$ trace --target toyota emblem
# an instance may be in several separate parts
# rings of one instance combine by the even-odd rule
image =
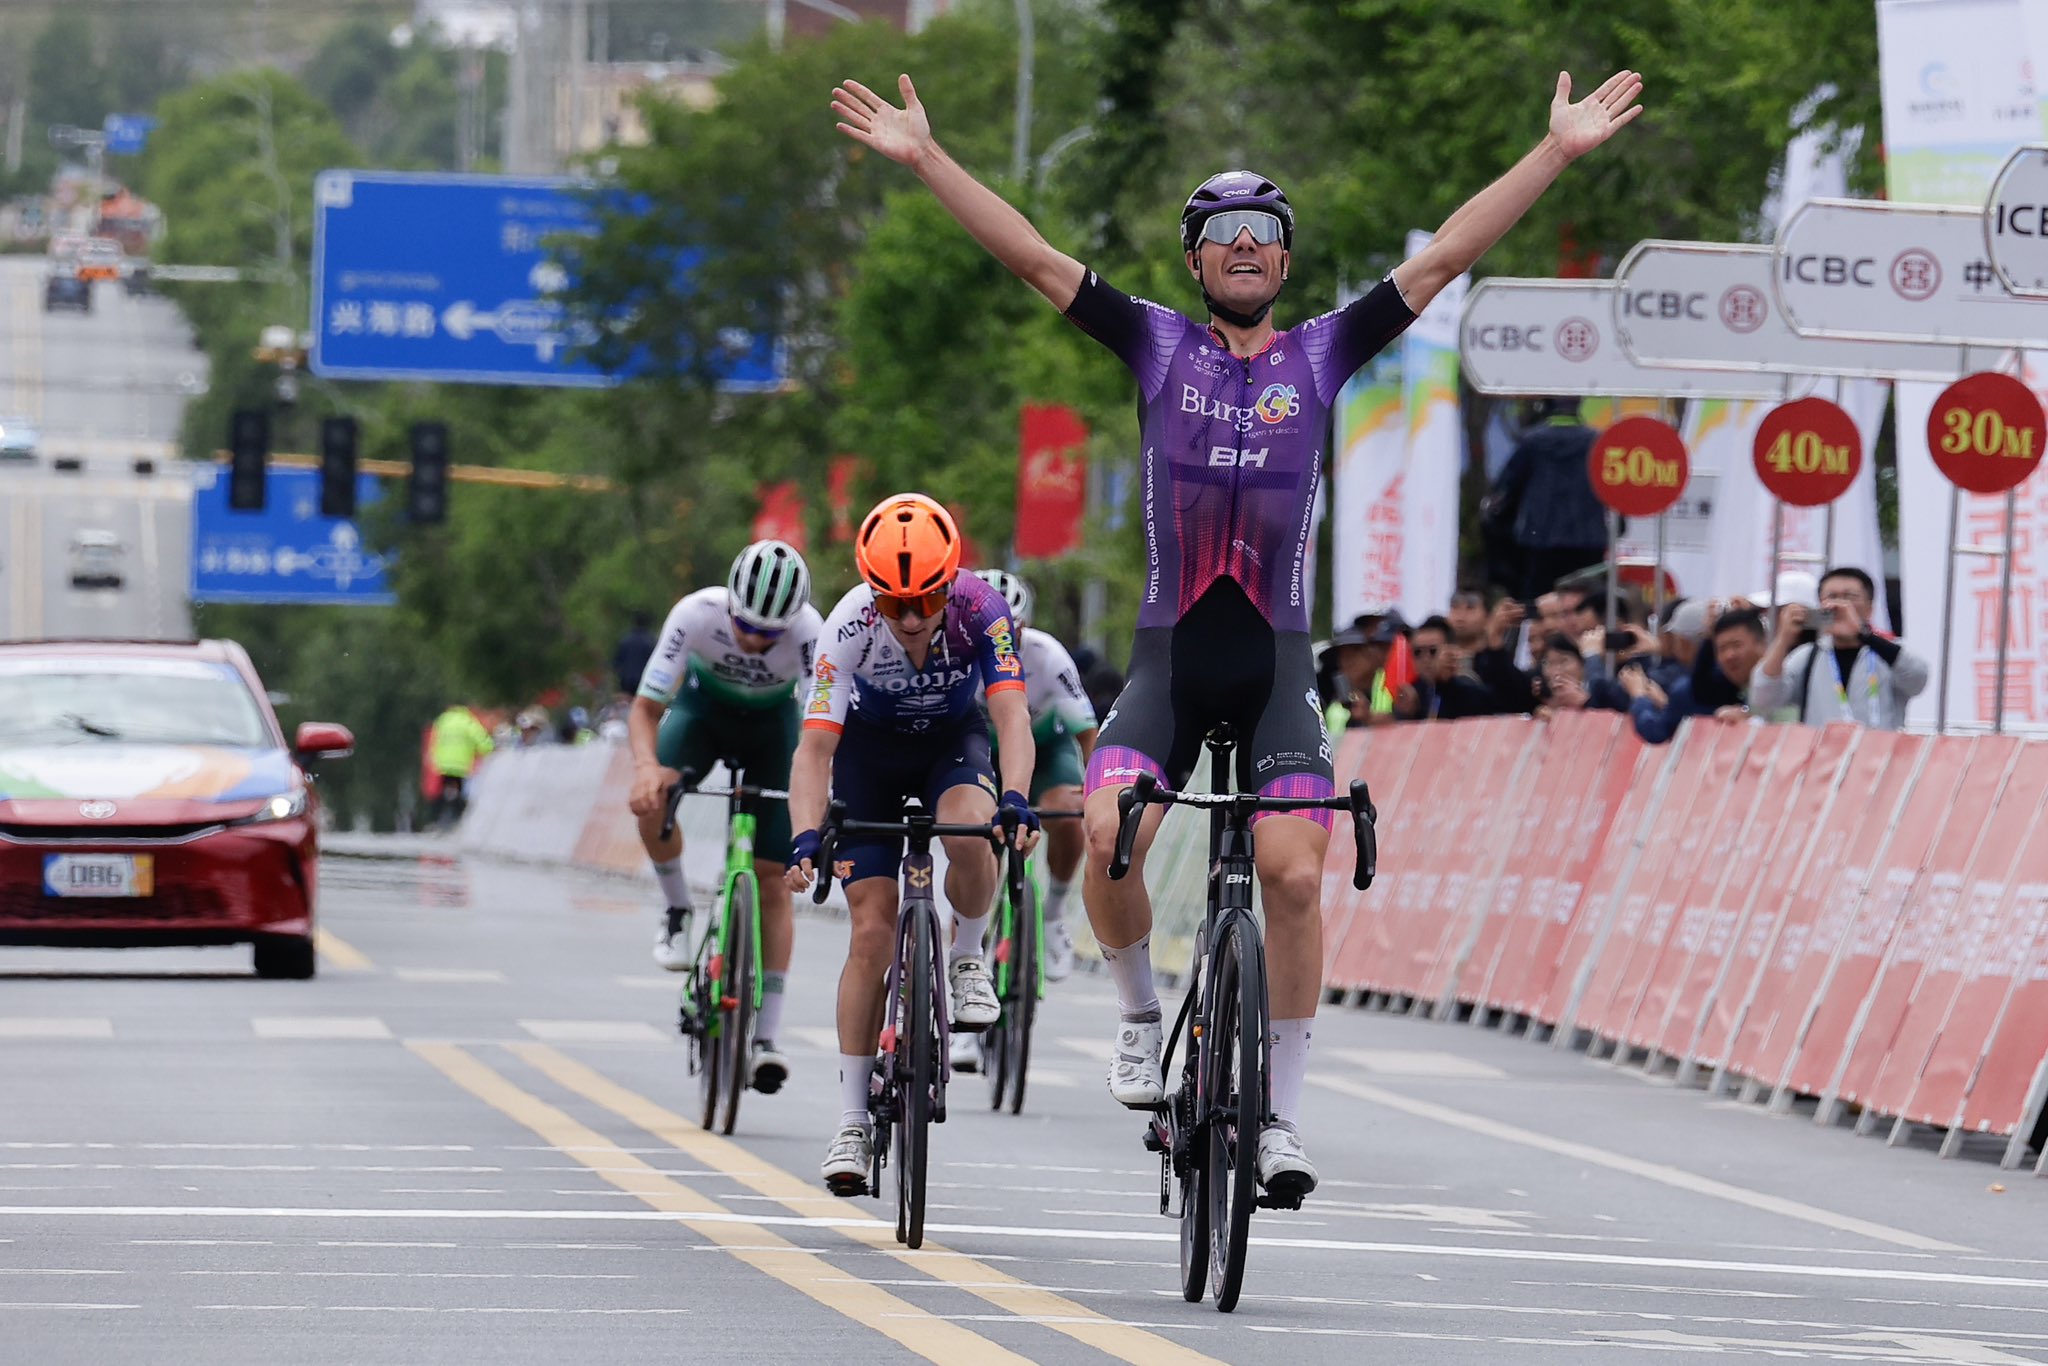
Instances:
[[[117,807],[112,801],[97,799],[80,802],[78,810],[81,817],[96,820],[110,818],[116,814]]]

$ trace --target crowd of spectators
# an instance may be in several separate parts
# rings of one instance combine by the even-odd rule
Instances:
[[[1787,721],[1818,725],[1841,721],[1896,731],[1903,723],[1906,702],[1928,684],[1929,664],[1901,641],[1873,630],[1874,584],[1860,569],[1838,566],[1815,580],[1800,572],[1783,574],[1773,591],[1719,599],[1674,599],[1647,605],[1630,589],[1616,597],[1614,629],[1608,630],[1604,581],[1578,575],[1530,600],[1505,595],[1490,604],[1480,591],[1459,591],[1444,612],[1411,624],[1395,611],[1362,614],[1334,634],[1321,651],[1320,685],[1329,730],[1494,715],[1547,716],[1561,711],[1602,710],[1625,714],[1644,742],[1664,744],[1687,718]]]

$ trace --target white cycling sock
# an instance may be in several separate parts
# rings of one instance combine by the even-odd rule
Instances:
[[[841,1054],[839,1074],[842,1099],[841,1127],[859,1126],[866,1127],[871,1123],[869,1104],[870,1098],[870,1078],[874,1061],[873,1056],[868,1054]]]
[[[670,907],[684,909],[691,908],[691,894],[683,869],[682,858],[678,858],[664,862],[654,862],[652,866],[659,886]]]
[[[1299,1130],[1298,1114],[1305,1084],[1311,1037],[1312,1017],[1293,1019],[1275,1019],[1271,1021],[1270,1046],[1270,1089],[1275,1118]]]
[[[755,1023],[755,1040],[760,1041],[773,1041],[777,1033],[785,999],[786,973],[767,971],[762,974],[762,996],[760,1010]]]
[[[971,918],[960,915],[956,912],[954,920],[954,936],[949,962],[965,957],[979,958],[983,956],[985,934],[991,915],[985,914],[977,918]]]
[[[1161,1019],[1161,1008],[1154,981],[1149,950],[1150,933],[1132,944],[1119,948],[1102,947],[1101,952],[1112,976],[1123,1020],[1129,1022],[1152,1021]]]
[[[1073,886],[1073,880],[1060,881],[1049,878],[1043,910],[1043,918],[1048,925],[1060,922],[1063,918],[1066,902]]]

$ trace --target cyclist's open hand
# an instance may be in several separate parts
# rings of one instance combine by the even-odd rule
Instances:
[[[644,817],[660,813],[666,801],[669,789],[681,781],[681,774],[675,769],[663,766],[642,764],[635,769],[629,801],[629,808],[634,815]]]
[[[1578,158],[1602,144],[1614,133],[1642,113],[1642,106],[1634,103],[1644,87],[1640,73],[1624,69],[1611,76],[1589,96],[1575,103],[1570,100],[1571,80],[1568,72],[1560,72],[1550,114],[1550,134],[1567,157]]]
[[[898,163],[912,164],[932,141],[929,121],[908,74],[899,75],[899,89],[906,106],[900,109],[859,82],[848,78],[833,91],[832,108],[839,118],[838,129],[849,136]]]

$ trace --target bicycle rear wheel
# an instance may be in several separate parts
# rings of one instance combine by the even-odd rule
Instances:
[[[936,1083],[936,916],[928,909],[916,914],[906,981],[904,1032],[897,1040],[897,1063],[901,1086],[901,1108],[896,1132],[897,1238],[912,1249],[921,1248],[925,1217],[929,1129],[934,1111],[934,1090]]]
[[[1211,1017],[1203,1042],[1208,1067],[1205,1193],[1207,1197],[1211,1247],[1211,1281],[1219,1312],[1231,1312],[1238,1302],[1243,1276],[1251,1215],[1258,1199],[1256,1156],[1266,1093],[1262,1044],[1265,1031],[1265,979],[1262,948],[1249,915],[1235,915],[1217,947],[1212,976]]]
[[[1207,1158],[1206,1137],[1195,1119],[1204,1102],[1197,1082],[1202,1056],[1198,1040],[1189,1035],[1186,1040],[1186,1053],[1179,1087],[1168,1096],[1171,1161],[1181,1200],[1180,1233],[1181,1288],[1185,1301],[1199,1304],[1207,1291],[1210,1250],[1209,1207],[1205,1181]],[[1183,1006],[1183,1021],[1200,1018],[1197,986],[1190,986],[1191,1006]],[[1173,1059],[1170,1054],[1165,1061],[1170,1076]]]
[[[1032,1030],[1038,996],[1042,941],[1039,897],[1036,882],[1028,878],[1024,882],[1023,900],[1013,917],[1014,933],[1009,975],[1010,991],[1003,1003],[1005,1070],[1009,1077],[1010,1113],[1020,1115],[1024,1100]]]
[[[724,928],[725,950],[720,1006],[723,1104],[722,1133],[730,1135],[735,1128],[741,1100],[750,1083],[749,1057],[758,969],[755,956],[758,889],[753,873],[743,872],[734,877]]]

